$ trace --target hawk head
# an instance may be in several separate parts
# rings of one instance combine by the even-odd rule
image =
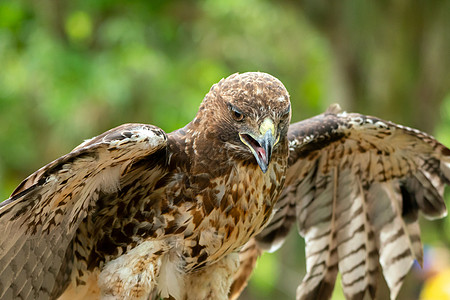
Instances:
[[[207,140],[212,144],[208,146],[217,149],[225,148],[230,156],[239,159],[257,163],[263,172],[267,172],[272,156],[277,153],[287,153],[287,132],[291,114],[289,95],[283,84],[277,79],[269,74],[258,72],[250,72],[241,74],[236,73],[222,80],[213,86],[203,101],[198,113],[193,122],[202,127],[205,132]],[[282,152],[278,151],[278,148],[285,148]],[[215,146],[213,142],[220,143]]]

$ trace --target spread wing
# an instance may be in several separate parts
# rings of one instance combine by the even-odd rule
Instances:
[[[447,212],[443,198],[444,188],[450,181],[450,150],[425,133],[372,117],[357,114],[337,113],[335,107],[326,113],[291,125],[289,132],[290,149],[289,164],[285,189],[277,205],[278,209],[269,226],[257,237],[258,245],[265,250],[274,249],[280,246],[293,223],[297,221],[300,234],[305,238],[307,273],[297,291],[297,299],[327,299],[331,297],[337,273],[341,272],[343,289],[347,299],[374,299],[377,286],[376,279],[380,264],[385,279],[390,289],[392,299],[396,298],[405,276],[415,260],[422,264],[422,250],[419,225],[417,220],[419,210],[429,219],[444,217]]]
[[[52,162],[25,179],[7,200],[0,204],[0,299],[45,299],[60,292],[57,282],[60,269],[68,262],[64,261],[66,250],[81,222],[92,209],[100,193],[114,191],[120,188],[119,179],[128,172],[133,164],[143,158],[150,159],[156,155],[166,155],[167,136],[161,129],[150,125],[134,124],[125,124],[83,143],[68,154]]]

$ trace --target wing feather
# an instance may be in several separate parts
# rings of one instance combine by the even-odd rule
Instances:
[[[356,114],[339,113],[335,108],[321,115],[291,125],[288,135],[290,142],[289,166],[286,179],[286,187],[276,208],[276,213],[271,223],[255,238],[262,249],[268,249],[275,244],[280,247],[292,224],[292,207],[296,206],[296,215],[300,233],[306,240],[307,273],[297,291],[297,299],[330,299],[338,269],[341,274],[343,289],[347,299],[374,299],[377,286],[376,280],[380,264],[393,300],[400,289],[404,278],[414,261],[422,262],[423,257],[419,226],[417,219],[419,210],[429,219],[444,217],[447,213],[443,197],[445,185],[450,183],[450,150],[425,133],[373,117]]]
[[[88,141],[76,148],[70,153],[56,160],[42,168],[22,182],[9,199],[0,204],[0,227],[2,231],[0,238],[0,299],[16,298],[29,299],[47,298],[55,293],[55,283],[61,268],[65,263],[66,252],[80,223],[86,216],[95,203],[100,193],[110,192],[120,189],[119,180],[135,162],[144,157],[148,157],[160,150],[165,149],[167,138],[162,130],[151,125],[133,124],[125,124]]]
[[[374,298],[376,281],[376,274],[378,266],[376,249],[374,237],[367,215],[368,209],[362,187],[361,183],[356,176],[355,177],[349,169],[345,169],[339,174],[338,197],[338,204],[346,208],[341,210],[336,209],[335,213],[339,221],[336,225],[339,265],[339,270],[342,276],[342,286],[345,294],[348,299],[364,299],[367,295]],[[365,278],[361,278],[361,274],[366,274]],[[353,201],[348,201],[348,199],[353,199]]]
[[[297,299],[325,299],[331,297],[338,270],[336,235],[335,227],[336,219],[336,210],[343,209],[337,207],[337,169],[333,168],[326,176],[316,177],[313,195],[303,206],[303,211],[301,208],[296,212],[300,213],[299,220],[299,226],[306,242],[306,255],[307,273],[304,278],[302,283],[297,290]],[[309,214],[302,213],[309,210]]]

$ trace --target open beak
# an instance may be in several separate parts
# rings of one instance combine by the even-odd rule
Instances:
[[[261,135],[257,136],[250,134],[239,134],[241,141],[249,147],[255,158],[263,173],[266,173],[269,164],[271,159],[272,153],[273,148],[278,141],[279,140],[275,140],[274,133],[274,128],[273,123],[270,119],[266,119],[260,127],[260,131]]]

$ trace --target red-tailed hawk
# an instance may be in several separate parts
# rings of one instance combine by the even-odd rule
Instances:
[[[372,293],[376,287],[374,280],[379,260],[389,285],[395,294],[413,259],[421,260],[421,243],[416,220],[418,210],[431,217],[442,217],[447,212],[442,198],[444,186],[450,179],[450,150],[426,134],[371,117],[330,111],[309,120],[290,125],[290,97],[280,81],[265,73],[233,74],[213,86],[204,99],[194,120],[183,128],[168,134],[153,125],[125,124],[85,142],[66,155],[47,165],[23,181],[0,207],[0,299],[146,299],[153,298],[196,299],[227,299],[238,294],[248,277],[257,253],[281,242],[296,217],[307,242],[308,273],[299,291],[299,298],[313,298],[329,295],[338,269],[342,274],[348,297]]]

